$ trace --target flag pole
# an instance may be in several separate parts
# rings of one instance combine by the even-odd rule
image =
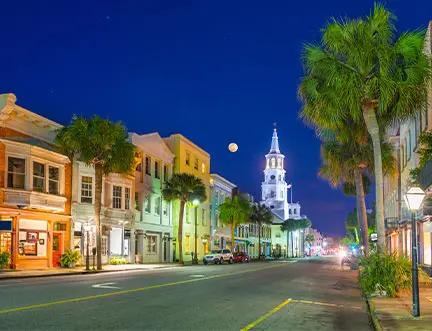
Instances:
[[[293,199],[292,198],[293,194],[293,190],[292,183],[290,189],[291,193],[290,191],[291,195],[291,205],[293,203]]]

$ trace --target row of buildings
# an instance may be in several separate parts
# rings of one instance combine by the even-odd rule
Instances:
[[[397,175],[388,174],[384,178],[384,209],[387,245],[389,251],[409,256],[411,255],[411,214],[404,201],[404,195],[413,183],[411,171],[419,167],[419,156],[418,152],[421,147],[419,143],[420,133],[432,130],[432,92],[428,96],[427,108],[409,120],[401,123],[397,123],[388,130],[387,137],[394,147],[394,155],[397,162]],[[432,203],[427,197],[422,207],[418,212],[416,216],[419,221],[417,226],[419,262],[427,268],[432,269]],[[429,160],[425,166],[421,169],[418,177],[420,186],[430,196],[432,191],[432,160]],[[432,55],[431,35],[432,23],[430,23],[426,35],[424,50],[427,55]]]
[[[191,260],[194,247],[194,225],[198,223],[198,255],[200,259],[209,249],[228,248],[246,251],[253,257],[272,255],[276,249],[286,249],[286,241],[280,240],[280,222],[262,227],[262,251],[258,252],[258,226],[252,223],[238,226],[235,230],[235,242],[231,243],[229,227],[222,224],[219,218],[218,206],[227,198],[240,193],[253,204],[253,197],[238,192],[236,185],[219,175],[210,173],[211,161],[210,154],[182,135],[176,134],[163,138],[157,133],[144,134],[130,133],[130,140],[137,148],[138,156],[135,171],[128,175],[109,174],[103,178],[101,222],[102,226],[102,263],[108,263],[112,257],[122,257],[132,263],[175,261],[178,257],[177,231],[179,212],[179,202],[164,202],[161,191],[173,173],[190,173],[200,177],[207,189],[207,200],[196,207],[187,207],[184,217],[184,229],[183,249],[185,261]],[[94,217],[95,174],[93,168],[59,153],[54,143],[56,134],[61,125],[17,105],[15,94],[2,94],[0,98],[0,253],[6,251],[11,254],[11,267],[23,269],[59,266],[60,257],[67,248],[78,250],[84,255],[87,247],[92,248],[96,246],[96,233]],[[263,201],[278,214],[280,199],[287,201],[286,183],[281,186],[284,191],[267,192],[275,180],[270,172],[281,173],[282,163],[268,158],[266,173],[266,196]],[[300,215],[300,207],[295,204],[288,209],[288,204],[282,203],[282,207],[294,215]],[[276,181],[280,184],[285,179],[278,177]]]

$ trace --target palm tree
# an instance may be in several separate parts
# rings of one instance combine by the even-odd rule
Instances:
[[[312,234],[307,234],[305,238],[305,240],[309,245],[309,250],[311,247],[312,243],[315,239],[314,235]]]
[[[271,224],[272,223],[273,215],[271,211],[268,207],[263,204],[256,204],[258,205],[253,205],[252,209],[251,220],[257,224],[258,226],[258,259],[262,258],[261,257],[261,245],[262,227],[267,224]]]
[[[206,189],[201,179],[192,174],[184,173],[174,174],[166,184],[162,191],[162,193],[164,200],[169,201],[179,200],[180,202],[179,218],[177,239],[179,247],[179,264],[184,265],[183,256],[183,223],[184,211],[186,204],[191,203],[195,200],[202,202],[207,199]]]
[[[299,233],[299,246],[298,244],[299,250],[299,254],[302,255],[304,250],[304,244],[303,240],[306,229],[311,227],[312,225],[311,221],[310,220],[306,218],[302,218],[302,219],[297,220],[298,224],[298,229],[302,230]]]
[[[281,228],[282,231],[287,231],[287,250],[286,254],[288,258],[288,253],[289,243],[288,241],[292,242],[291,243],[291,252],[294,257],[294,247],[293,232],[297,230],[298,228],[298,224],[297,219],[287,219],[282,223]],[[290,237],[292,238],[289,240],[288,239]]]
[[[248,201],[236,195],[231,200],[228,196],[223,203],[219,207],[220,212],[219,217],[223,224],[227,224],[231,226],[231,250],[234,251],[235,236],[234,231],[236,226],[247,222],[251,214],[251,207]]]
[[[126,128],[120,123],[114,123],[98,116],[88,119],[82,117],[74,116],[70,125],[60,129],[56,137],[56,141],[63,153],[67,155],[73,160],[74,157],[95,169],[95,197],[94,206],[96,229],[97,270],[102,270],[101,242],[101,235],[102,231],[100,218],[102,201],[101,201],[103,176],[111,173],[128,174],[133,171],[135,160],[135,146],[128,141],[128,136]]]
[[[377,3],[372,13],[365,18],[351,19],[333,19],[323,30],[323,35],[320,43],[304,45],[304,74],[298,91],[303,103],[301,115],[306,122],[316,127],[332,128],[336,125],[345,124],[347,120],[365,124],[372,141],[374,154],[374,166],[376,190],[376,220],[378,240],[377,245],[380,251],[385,251],[385,238],[383,204],[383,168],[381,156],[381,139],[380,135],[393,120],[404,120],[423,110],[427,97],[427,90],[431,76],[431,64],[426,55],[422,53],[425,33],[419,30],[403,33],[397,38],[394,24],[395,16]]]

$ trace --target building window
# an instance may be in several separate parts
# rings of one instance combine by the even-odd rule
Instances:
[[[134,207],[135,209],[140,211],[141,210],[140,201],[140,194],[139,192],[135,192],[135,198],[134,205],[135,203]]]
[[[185,250],[186,252],[190,252],[190,235],[186,235],[185,238]]]
[[[138,172],[142,172],[142,165],[140,161],[136,167],[135,171]]]
[[[164,216],[168,216],[168,209],[169,203],[167,202],[162,202],[163,210],[163,214]]]
[[[151,158],[148,156],[146,156],[145,160],[145,164],[146,170],[145,168],[146,175],[152,176],[151,175]]]
[[[152,235],[148,235],[146,238],[147,242],[147,252],[151,254],[156,254],[157,252],[157,237]]]
[[[164,166],[163,173],[163,180],[166,182],[168,179],[168,165],[165,164]]]
[[[145,199],[144,205],[144,209],[146,213],[150,213],[151,211],[151,198],[148,194]]]
[[[185,206],[185,214],[186,222],[189,223],[190,223],[189,214],[190,214],[189,211],[190,208],[187,206]]]
[[[59,193],[59,168],[49,166],[49,193],[58,195]]]
[[[44,192],[45,190],[45,165],[38,162],[33,162],[33,190],[35,191]]]
[[[8,188],[24,189],[25,185],[25,159],[16,158],[12,157],[8,157],[8,177],[7,184]]]
[[[282,190],[280,191],[281,199],[284,199],[284,191]]]
[[[291,216],[292,212],[292,211],[293,210],[289,209],[289,213]]]
[[[275,197],[275,192],[273,191],[270,192],[270,197],[273,198]]]
[[[202,168],[201,166],[202,170],[201,168],[203,175],[206,171],[206,166],[205,162],[202,162]]]
[[[190,154],[188,153],[186,153],[186,157],[185,162],[187,166],[190,166]]]
[[[161,203],[161,198],[159,197],[158,196],[155,200],[155,214],[159,216],[160,215]]]
[[[278,168],[281,168],[282,166],[281,159],[278,158],[277,160],[277,164]]]
[[[294,215],[298,214],[297,213],[297,209],[293,209]]]
[[[113,194],[112,192],[113,198],[113,202],[112,204],[113,208],[117,209],[121,209],[122,207],[122,187],[118,186],[113,186]]]
[[[126,187],[125,190],[125,209],[128,210],[130,209],[130,204],[131,192],[130,188]]]
[[[276,162],[275,158],[272,158],[271,161],[271,168],[275,168],[276,166]]]
[[[195,158],[194,167],[195,170],[198,170],[199,161],[198,158]]]
[[[206,223],[206,210],[204,209],[202,209],[202,225],[204,226]]]
[[[81,180],[81,203],[92,203],[92,177],[83,176]]]
[[[155,161],[154,166],[155,166],[154,173],[155,178],[160,179],[160,163],[159,161]]]

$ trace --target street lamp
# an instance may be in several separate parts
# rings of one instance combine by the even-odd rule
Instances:
[[[86,232],[86,271],[88,271],[90,270],[89,265],[89,250],[90,232],[91,227],[87,222],[87,224],[83,226],[83,227]]]
[[[421,188],[417,187],[411,187],[404,196],[406,204],[411,211],[411,215],[412,249],[411,260],[412,258],[412,281],[413,317],[419,317],[420,315],[419,289],[418,280],[417,250],[417,245],[415,213],[419,208],[425,196],[425,192]]]
[[[198,210],[199,201],[198,199],[194,199],[192,203],[194,205],[195,209],[194,208],[195,218],[195,234],[194,251],[194,256],[192,262],[192,264],[198,264],[197,249],[197,242],[198,238],[197,229],[197,222],[198,216],[197,218]]]

